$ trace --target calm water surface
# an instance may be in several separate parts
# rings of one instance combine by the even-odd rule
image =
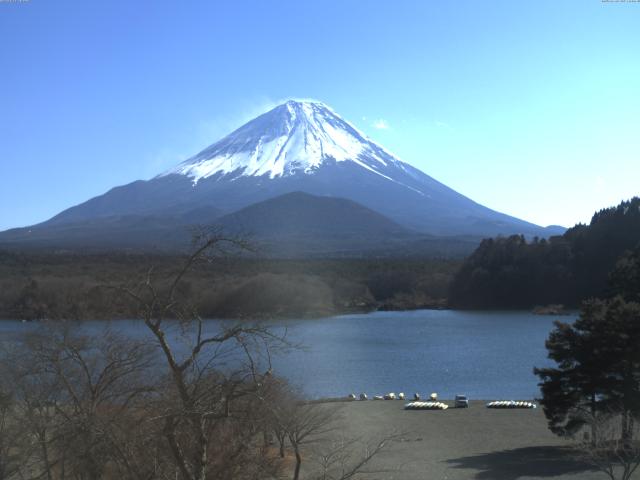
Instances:
[[[306,347],[301,350],[294,350],[273,358],[274,372],[286,377],[312,397],[336,396],[364,392],[370,395],[401,391],[408,394],[437,392],[443,398],[452,398],[455,394],[463,393],[474,399],[529,399],[539,396],[536,377],[532,373],[533,367],[549,365],[544,344],[556,318],[569,322],[575,320],[575,315],[561,317],[533,315],[527,312],[487,312],[421,310],[409,312],[381,312],[314,319],[279,321],[276,326],[287,329],[289,339]],[[0,336],[6,339],[21,331],[39,328],[38,323],[0,322]],[[111,322],[112,327],[134,337],[147,335],[143,325],[135,321]],[[104,322],[85,322],[86,329],[98,332],[104,326]],[[210,319],[209,326],[214,327],[220,322]]]

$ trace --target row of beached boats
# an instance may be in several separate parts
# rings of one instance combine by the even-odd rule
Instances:
[[[429,401],[421,401],[420,394],[415,393],[411,402],[405,404],[405,409],[410,410],[445,410],[449,408],[447,404],[437,401],[437,393],[432,393],[429,398]],[[487,408],[498,409],[534,409],[537,407],[535,403],[527,401],[501,400],[488,402],[486,405]],[[371,398],[374,400],[405,400],[405,394],[401,392],[396,395],[397,393],[391,392],[384,395],[376,395]],[[455,400],[456,407],[463,406],[468,407],[469,405],[466,396],[458,395]],[[366,393],[362,393],[358,396],[361,401],[365,401],[369,399]],[[359,398],[353,393],[347,397],[352,400]]]
[[[499,401],[493,401],[486,404],[486,408],[501,409],[536,409],[536,403],[525,401],[501,400]],[[417,401],[406,403],[405,409],[410,410],[445,410],[449,408],[447,404],[440,402],[429,401],[425,402]]]
[[[427,402],[419,401],[415,401],[405,404],[405,410],[445,410],[449,408],[447,404],[441,402],[425,401]]]
[[[391,392],[384,395],[376,395],[371,398],[374,400],[405,400],[405,393],[401,392],[397,394],[393,392]],[[352,393],[347,397],[351,400],[356,400],[358,397],[362,402],[369,399],[366,393],[362,393],[357,397]],[[421,398],[420,394],[416,393],[412,396],[414,401],[419,401]],[[430,396],[430,401],[437,401],[437,394],[433,392]]]
[[[501,400],[499,401],[493,401],[486,404],[486,408],[503,409],[534,409],[537,407],[535,403],[526,401]]]

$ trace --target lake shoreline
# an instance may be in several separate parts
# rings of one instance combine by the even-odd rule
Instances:
[[[277,315],[270,313],[251,315],[221,316],[210,316],[216,320],[229,321],[245,321],[250,322],[258,320],[263,321],[272,321],[298,319],[309,320],[348,315],[367,314],[377,312],[409,312],[423,310],[454,310],[453,308],[439,304],[435,305],[419,305],[393,308],[386,303],[378,308],[347,308],[338,310],[306,312],[293,312]],[[131,316],[112,316],[108,318],[86,318],[82,317],[76,318],[57,318],[25,319],[0,316],[0,321],[38,322],[59,321],[101,321],[108,322],[112,321],[131,320]],[[179,320],[174,318],[167,318],[166,320],[174,321]]]
[[[224,321],[253,322],[260,321],[268,322],[284,320],[310,320],[351,315],[365,315],[378,312],[393,312],[438,311],[483,312],[524,312],[531,313],[537,316],[565,317],[574,315],[579,311],[573,307],[565,308],[560,311],[543,309],[541,310],[536,307],[529,309],[502,308],[498,307],[486,308],[462,308],[450,305],[444,300],[426,304],[397,304],[383,303],[373,308],[367,306],[328,310],[301,312],[287,312],[278,314],[268,313],[246,315],[224,316],[207,315],[206,319],[214,319]],[[24,319],[0,315],[0,321],[38,322],[59,321],[98,321],[105,322],[131,320],[131,316],[92,317]],[[166,318],[173,322],[179,319]]]

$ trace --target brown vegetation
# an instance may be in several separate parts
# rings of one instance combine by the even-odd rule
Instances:
[[[222,259],[213,264],[205,263],[195,266],[188,279],[181,283],[178,294],[181,299],[188,300],[204,317],[255,318],[318,316],[383,309],[406,309],[441,307],[445,305],[448,286],[458,266],[457,261],[415,259],[270,260],[243,257],[232,259]],[[107,287],[145,276],[150,265],[154,265],[156,279],[170,278],[179,268],[185,257],[114,254],[81,255],[68,253],[48,254],[27,254],[0,252],[0,318],[19,319],[64,318],[89,319],[136,318],[136,303]]]
[[[0,347],[0,480],[26,478],[92,480],[109,479],[155,480],[168,478],[186,480],[299,478],[304,458],[314,458],[315,447],[331,443],[335,413],[331,407],[306,403],[288,389],[285,382],[271,375],[270,359],[275,349],[288,347],[284,339],[274,335],[267,327],[257,324],[217,325],[213,331],[207,328],[189,299],[185,275],[208,258],[210,250],[222,244],[243,248],[241,243],[218,236],[205,238],[197,249],[171,277],[149,270],[142,281],[127,282],[108,290],[116,298],[127,297],[149,333],[147,340],[133,340],[106,330],[97,336],[85,336],[80,329],[68,329],[68,324],[58,323],[50,330],[43,328],[18,342],[6,341]],[[319,473],[311,467],[304,478],[354,479],[386,442],[384,437],[373,452],[354,457],[345,443],[332,458],[342,458],[342,463],[326,462]],[[272,437],[278,440],[277,450]]]
[[[615,409],[611,409],[589,417],[582,441],[578,442],[578,457],[583,461],[593,466],[612,480],[629,480],[640,465],[640,427],[635,419]]]

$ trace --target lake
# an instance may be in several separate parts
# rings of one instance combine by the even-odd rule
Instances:
[[[280,328],[286,328],[288,339],[304,346],[273,358],[274,373],[286,377],[312,398],[338,396],[364,392],[370,395],[404,391],[408,396],[419,391],[423,396],[436,391],[441,398],[452,398],[456,394],[465,394],[474,399],[531,399],[539,396],[536,377],[532,373],[533,367],[550,365],[544,344],[556,318],[569,323],[577,316],[540,316],[525,312],[486,312],[443,310],[419,310],[406,312],[379,312],[314,319],[277,321],[273,324]],[[23,323],[15,321],[1,321],[0,334],[5,339],[22,331],[38,328],[38,323]],[[111,321],[112,327],[134,337],[146,335],[144,325],[135,321]],[[83,322],[89,331],[98,331],[105,322]],[[208,324],[213,327],[219,323],[211,319]]]

